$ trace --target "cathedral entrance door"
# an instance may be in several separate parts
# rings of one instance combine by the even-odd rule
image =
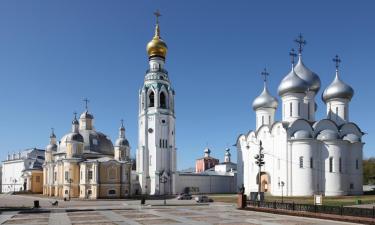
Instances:
[[[261,172],[261,178],[260,176],[261,184],[261,192],[270,192],[270,176],[265,172]]]

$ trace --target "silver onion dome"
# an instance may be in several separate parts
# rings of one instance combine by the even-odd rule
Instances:
[[[320,90],[321,85],[321,81],[318,75],[305,66],[303,62],[302,61],[302,57],[300,53],[298,61],[294,68],[295,73],[308,84],[308,90],[313,91],[316,93]]]
[[[309,85],[301,78],[295,73],[294,69],[292,69],[292,71],[287,74],[283,79],[280,84],[278,88],[278,92],[279,96],[282,96],[287,93],[303,93],[307,91],[309,87]]]
[[[83,143],[84,141],[83,136],[79,133],[69,133],[66,137],[66,142],[69,142],[74,141]]]
[[[87,109],[85,109],[87,110],[80,115],[80,119],[93,119],[94,118],[92,114],[89,113]]]
[[[49,144],[48,146],[47,144],[46,151],[52,151],[56,152],[57,150],[57,145],[55,144]]]
[[[338,74],[338,70],[336,70],[336,74],[334,79],[332,83],[325,89],[322,95],[322,98],[324,102],[326,102],[332,99],[338,98],[347,99],[350,101],[354,94],[354,91],[352,87],[345,83],[339,78]]]
[[[123,138],[118,138],[115,143],[115,146],[129,146],[129,143],[127,139]]]
[[[278,100],[270,94],[265,84],[262,92],[259,96],[255,98],[252,104],[253,110],[255,111],[260,108],[272,108],[276,109],[278,105]]]

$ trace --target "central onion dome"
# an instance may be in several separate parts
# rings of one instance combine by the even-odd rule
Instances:
[[[59,148],[59,152],[66,152],[66,143],[70,141],[76,141],[83,142],[84,149],[84,153],[88,153],[108,155],[114,156],[114,150],[112,142],[106,135],[93,129],[92,125],[88,126],[84,126],[78,130],[79,123],[92,123],[93,115],[89,113],[87,109],[80,116],[80,122],[75,118],[72,123],[73,127],[73,132],[67,134],[62,137],[60,141]]]
[[[266,86],[266,84],[264,84],[264,88],[262,92],[259,96],[255,98],[252,104],[253,110],[255,111],[260,108],[272,108],[276,109],[278,105],[278,103],[277,99],[270,94]]]
[[[168,50],[166,43],[161,39],[160,34],[160,30],[159,25],[157,22],[155,29],[155,34],[153,38],[147,45],[147,51],[149,58],[156,57],[160,57],[165,58]]]
[[[302,57],[301,54],[299,54],[299,58],[297,63],[295,67],[294,68],[295,73],[301,78],[308,84],[308,90],[312,91],[316,93],[320,90],[321,84],[321,82],[319,76],[304,65],[302,61]]]
[[[87,110],[80,115],[80,119],[94,119],[93,115],[89,113],[87,109],[85,109]]]
[[[336,74],[334,79],[332,83],[325,89],[322,95],[322,98],[324,102],[326,102],[332,99],[338,98],[347,99],[350,101],[354,94],[354,91],[352,87],[345,83],[340,79],[338,74],[338,70],[336,70]]]
[[[278,88],[278,92],[279,96],[282,96],[287,93],[304,93],[308,90],[309,86],[308,84],[295,73],[293,66],[292,65],[292,70],[284,77],[280,84]]]

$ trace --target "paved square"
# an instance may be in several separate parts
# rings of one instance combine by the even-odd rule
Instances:
[[[191,201],[168,200],[168,206],[162,206],[163,201],[153,200],[146,200],[148,205],[140,206],[140,201],[130,200],[108,200],[86,201],[79,201],[61,202],[58,207],[52,207],[50,203],[51,199],[42,198],[34,196],[14,196],[0,197],[0,206],[16,204],[21,201],[24,205],[31,205],[34,200],[38,199],[46,213],[22,213],[15,211],[0,213],[0,224],[25,225],[25,224],[38,225],[44,225],[48,224],[57,225],[84,225],[88,224],[93,225],[139,225],[158,224],[179,225],[186,224],[209,225],[250,225],[255,224],[274,225],[278,224],[287,225],[310,225],[315,224],[328,225],[351,224],[333,221],[289,216],[280,215],[257,212],[237,210],[233,205],[222,203],[214,203],[207,205],[198,205]]]

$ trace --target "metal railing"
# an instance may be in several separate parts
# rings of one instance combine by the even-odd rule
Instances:
[[[310,212],[317,213],[330,214],[346,216],[362,217],[371,218],[375,218],[375,206],[371,208],[366,208],[348,207],[338,206],[316,205],[306,204],[292,203],[272,202],[260,201],[256,201],[248,200],[247,205],[254,207],[266,208],[273,209],[279,209],[293,211]]]

